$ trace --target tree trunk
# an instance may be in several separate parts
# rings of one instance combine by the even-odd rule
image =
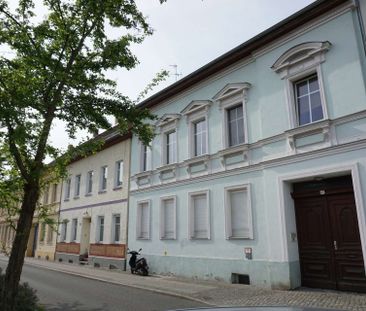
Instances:
[[[6,271],[4,288],[1,294],[1,300],[0,309],[4,311],[14,311],[15,305],[16,297],[24,260],[25,254],[32,225],[33,217],[39,195],[39,183],[34,181],[31,183],[27,183],[24,187],[24,192],[22,204],[17,226],[15,238],[12,247],[11,253]]]

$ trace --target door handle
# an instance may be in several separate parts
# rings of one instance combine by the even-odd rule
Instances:
[[[333,241],[334,249],[335,250],[337,251],[338,250],[337,241],[335,240]]]

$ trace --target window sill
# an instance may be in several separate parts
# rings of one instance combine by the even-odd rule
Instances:
[[[67,202],[71,199],[68,198],[63,200],[65,201],[63,202]]]
[[[115,191],[122,189],[123,189],[123,185],[119,185],[121,186],[117,186],[112,189]]]
[[[302,125],[296,127],[285,131],[288,135],[296,135],[296,136],[301,134],[310,132],[329,127],[330,125],[330,120],[328,119],[324,119],[315,122]]]
[[[106,188],[105,190],[101,190],[97,193],[99,194],[103,194],[107,192]]]
[[[201,238],[195,237],[191,237],[190,240],[210,240],[210,238],[206,237],[208,238]]]
[[[229,147],[228,147],[218,152],[220,156],[225,156],[241,152],[247,152],[249,149],[249,145],[248,143],[245,143],[237,145]]]
[[[138,237],[135,239],[140,240],[150,240],[150,238],[148,237]]]
[[[138,179],[141,178],[148,177],[152,175],[152,170],[147,170],[149,171],[143,171],[138,173],[133,176]]]
[[[73,200],[74,199],[75,200],[80,199],[80,196],[74,196]]]
[[[157,171],[162,172],[173,170],[174,170],[178,167],[178,163],[176,162],[177,163],[165,164],[157,168]]]
[[[92,196],[94,194],[90,193],[85,194],[86,197]]]
[[[176,238],[172,238],[160,237],[160,240],[178,240]]]
[[[189,165],[193,165],[199,163],[207,163],[209,159],[209,154],[203,154],[205,155],[195,156],[193,157],[184,161],[185,164]]]
[[[227,237],[227,240],[253,240],[253,238],[251,237]]]

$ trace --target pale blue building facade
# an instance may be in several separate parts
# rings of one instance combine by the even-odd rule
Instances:
[[[129,210],[128,247],[135,249],[142,248],[152,272],[204,279],[214,279],[275,288],[291,288],[314,283],[316,287],[327,287],[331,283],[339,289],[347,288],[347,273],[356,269],[358,289],[363,291],[366,252],[366,131],[365,47],[362,14],[364,10],[353,1],[319,1],[214,61],[143,102],[140,106],[149,108],[160,119],[154,124],[156,135],[150,148],[144,147],[134,135],[131,147],[131,174]],[[332,196],[334,184],[342,184],[352,188],[355,216],[340,218],[357,225],[359,242],[351,242],[359,248],[353,251],[354,260],[343,265],[338,259],[336,233],[323,243],[335,249],[328,252],[333,268],[326,259],[323,263],[316,262],[320,253],[309,255],[306,251],[308,246],[322,235],[320,222],[311,230],[312,223],[302,223],[306,217],[317,222],[317,215],[303,214],[304,200],[296,199],[296,189],[316,189],[320,201],[327,197],[327,202],[342,202],[346,199]],[[358,235],[348,231],[342,236]],[[343,275],[339,269],[342,265],[346,267]],[[324,276],[314,275],[323,270]]]

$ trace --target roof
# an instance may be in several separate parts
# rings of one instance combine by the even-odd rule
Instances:
[[[327,12],[332,9],[337,7],[344,3],[348,2],[348,0],[318,0],[264,31],[240,45],[212,61],[173,84],[167,87],[141,102],[138,106],[141,108],[150,108],[176,95],[210,76],[215,74],[233,64],[251,55],[252,52],[261,47],[285,35],[289,32],[304,25],[306,23]]]

